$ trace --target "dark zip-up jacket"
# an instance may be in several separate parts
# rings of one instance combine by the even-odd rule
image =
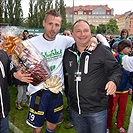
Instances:
[[[2,50],[0,50],[0,118],[5,118],[7,116],[10,109],[10,99],[8,85],[11,84],[11,80],[10,65],[10,60],[7,54]]]
[[[113,81],[117,86],[118,87],[120,83],[122,75],[122,69],[120,65],[115,58],[109,49],[105,46],[101,44],[99,44],[95,50],[91,52],[85,50],[82,54],[78,54],[75,43],[73,46],[67,49],[66,50],[64,55],[63,64],[65,69],[68,73],[68,85],[69,83],[68,95],[70,99],[70,107],[78,113],[80,114],[84,114],[88,113],[97,112],[107,109],[108,103],[108,96],[106,95],[105,86],[108,81]],[[75,81],[75,74],[78,70],[78,66],[79,66],[79,72],[81,72],[81,81]],[[79,59],[77,55],[81,56],[80,57],[80,61]],[[79,62],[80,65],[78,65],[78,62]]]

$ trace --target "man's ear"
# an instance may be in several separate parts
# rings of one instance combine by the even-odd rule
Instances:
[[[45,20],[43,20],[42,23],[43,27],[45,27]]]
[[[73,31],[71,34],[72,34],[72,37],[74,37]]]

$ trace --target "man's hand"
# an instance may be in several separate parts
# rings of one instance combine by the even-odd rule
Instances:
[[[18,71],[13,73],[13,76],[17,79],[23,82],[30,83],[32,82],[33,78],[32,79],[31,74],[27,73],[23,73],[23,68],[21,67]]]
[[[129,94],[132,95],[132,90],[133,92],[132,88],[129,88]]]
[[[86,50],[92,51],[95,50],[98,44],[98,42],[96,38],[94,37],[93,36],[90,40],[90,46],[88,46],[87,45]]]
[[[107,94],[106,92],[107,95],[111,95],[115,96],[116,88],[117,90],[116,84],[112,81],[110,81],[106,84],[105,89],[106,91],[107,89]]]

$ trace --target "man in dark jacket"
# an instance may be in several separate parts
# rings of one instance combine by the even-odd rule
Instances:
[[[65,53],[63,61],[64,65],[65,68],[68,73],[68,85],[69,83],[68,95],[70,99],[70,106],[74,123],[74,126],[76,130],[76,133],[106,133],[107,129],[107,115],[108,99],[108,95],[111,95],[115,93],[116,89],[119,84],[121,80],[122,72],[122,70],[119,64],[116,60],[113,55],[107,47],[101,44],[99,44],[95,50],[89,51],[85,48],[91,45],[90,41],[91,39],[91,34],[90,27],[87,21],[83,20],[79,20],[74,23],[74,24],[72,28],[72,34],[74,38],[76,43],[71,47],[66,50]]]
[[[22,68],[20,69],[16,72],[12,68],[12,72],[10,69],[10,60],[8,56],[4,50],[2,49],[0,49],[0,133],[9,133],[8,115],[8,114],[10,110],[10,98],[8,86],[9,85],[11,84],[11,75],[13,74],[15,78],[16,78],[22,81],[23,82],[31,82],[32,78],[31,79],[30,74],[24,74],[22,75],[26,78],[24,78],[20,76],[17,75],[21,75],[18,73],[22,73]]]
[[[10,60],[7,54],[1,49],[0,50],[0,133],[9,133],[8,117],[8,113],[10,109],[10,99],[9,95],[8,86],[11,82],[10,71]]]

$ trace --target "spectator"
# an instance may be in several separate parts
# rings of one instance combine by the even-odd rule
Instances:
[[[29,34],[28,38],[31,39],[33,37],[35,37],[31,34]]]
[[[127,133],[133,133],[133,104],[132,107],[130,118],[130,123],[129,124]],[[132,97],[131,101],[132,100],[133,103],[133,90],[131,90]]]
[[[126,55],[122,57],[122,64],[124,69],[130,72],[129,81],[129,82],[133,87],[133,56],[132,55],[130,56]],[[132,108],[130,118],[130,123],[129,124],[127,133],[132,133],[133,131],[133,105]],[[132,94],[132,96],[131,100],[133,101],[133,90],[131,89],[129,89],[129,94]]]
[[[118,108],[117,113],[116,122],[117,130],[121,133],[126,133],[126,131],[123,127],[126,110],[126,108],[128,97],[128,92],[130,88],[131,88],[133,87],[129,84],[129,80],[130,72],[124,69],[123,68],[122,80],[119,87],[118,86],[117,90],[115,94],[115,97],[111,96],[109,96],[108,114],[108,119],[107,123],[108,133],[109,133],[111,127],[113,115],[116,109],[117,104],[118,104]],[[132,46],[130,41],[128,40],[122,39],[124,40],[121,40],[118,44],[118,53],[116,57],[116,58],[121,65],[122,65],[122,60],[123,56],[128,55],[131,51]]]
[[[108,43],[110,44],[110,35],[105,35],[105,37]]]
[[[23,31],[22,40],[27,40],[29,35],[29,34],[28,30],[25,30]]]
[[[130,40],[129,37],[129,31],[126,29],[122,29],[120,35],[121,36],[117,38],[116,37],[115,42],[118,41],[118,42],[124,39]]]
[[[10,98],[8,86],[9,85],[11,84],[11,75],[10,64],[10,60],[8,56],[4,50],[2,49],[0,49],[0,133],[9,133],[9,127],[8,118],[8,114],[10,110]],[[25,75],[25,79],[22,79],[18,77],[20,80],[28,82],[31,82],[32,77],[28,77],[31,75],[29,74],[23,74],[24,77]],[[12,71],[13,75],[16,77],[15,75],[18,75],[22,70],[21,68],[19,71],[15,72]]]
[[[28,99],[26,94],[27,90],[27,88],[28,84],[24,82],[22,82],[19,80],[15,79],[15,84],[17,88],[18,92],[16,100],[16,109],[21,110],[23,110],[23,107],[28,107],[28,102],[27,104]]]
[[[0,49],[0,133],[9,133],[8,115],[10,108],[10,103],[8,85],[11,84],[10,68],[10,60],[8,56],[4,50]]]
[[[64,30],[63,35],[68,36],[72,36],[71,30],[66,30],[68,29]]]
[[[115,42],[112,46],[112,53],[113,51],[115,55],[118,51],[118,43],[120,42]]]
[[[112,46],[115,41],[115,37],[114,36],[110,36],[110,46],[112,49]]]

